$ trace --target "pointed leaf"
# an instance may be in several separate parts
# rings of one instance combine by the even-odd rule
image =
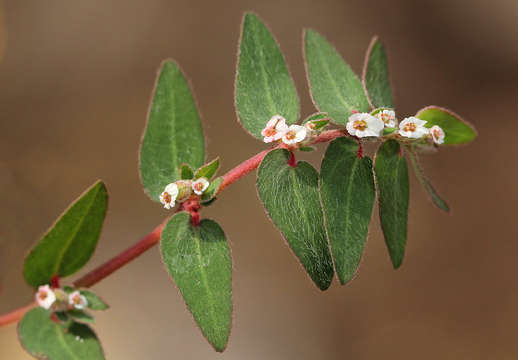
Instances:
[[[361,112],[368,112],[370,107],[361,82],[359,78],[343,60],[339,54],[331,44],[315,31],[308,29],[305,34],[304,46],[306,70],[313,102],[320,111],[328,113],[334,123],[345,125],[353,110]]]
[[[387,57],[383,43],[376,37],[374,37],[369,46],[366,57],[363,73],[363,82],[367,97],[372,107],[393,107],[393,100],[388,70]]]
[[[194,178],[197,179],[203,177],[204,177],[209,180],[216,174],[219,168],[219,158],[216,158],[216,159],[201,167],[195,172],[195,174]]]
[[[401,264],[404,256],[407,236],[408,206],[409,200],[409,190],[408,167],[404,156],[402,155],[399,143],[394,140],[388,140],[379,147],[375,159],[375,170],[378,193],[379,210],[381,226],[384,234],[385,240],[394,268],[398,268]]]
[[[359,142],[347,137],[341,137],[332,141],[327,149],[322,162],[320,178],[320,191],[327,232],[332,251],[335,268],[341,284],[345,284],[354,277],[360,262],[367,237],[375,195],[375,190],[372,169],[372,160],[365,156],[359,159],[358,154]]]
[[[477,135],[476,130],[471,125],[456,114],[446,109],[434,106],[429,106],[419,111],[415,116],[428,122],[424,125],[430,129],[433,125],[437,125],[441,127],[445,134],[444,145],[459,144],[464,144],[473,141]]]
[[[27,283],[35,288],[41,285],[50,283],[51,278],[55,275],[62,277],[69,276],[81,269],[88,261],[95,250],[99,237],[107,209],[107,192],[103,181],[98,181],[76,200],[61,216],[29,253],[25,260],[24,267],[24,276]]]
[[[325,290],[330,286],[334,273],[325,230],[318,192],[318,172],[307,162],[298,162],[295,168],[287,164],[291,154],[286,150],[278,149],[270,152],[265,156],[258,170],[257,187],[259,195],[270,217],[287,241],[290,247],[298,258],[318,288]]]
[[[223,181],[223,177],[218,177],[212,181],[202,195],[202,201],[207,202],[214,199],[215,195],[216,196]]]
[[[197,168],[204,164],[205,157],[204,138],[199,114],[187,80],[177,64],[171,60],[166,60],[162,64],[157,78],[152,100],[148,115],[148,119],[140,150],[140,173],[143,185],[147,194],[155,201],[159,202],[159,196],[164,189],[166,185],[175,181],[181,179],[180,170],[181,163],[187,163]]]
[[[109,307],[102,299],[92,292],[87,290],[80,290],[80,294],[84,296],[85,296],[86,299],[88,303],[87,307],[92,310],[105,310],[109,308]]]
[[[194,172],[192,168],[188,165],[186,164],[182,164],[180,168],[180,178],[183,180],[190,180],[194,178]]]
[[[249,133],[257,138],[262,139],[261,131],[273,115],[282,115],[288,124],[296,122],[299,117],[299,99],[293,82],[281,52],[275,40],[269,30],[255,14],[247,13],[244,17],[242,26],[235,86],[235,101],[238,117],[243,126]]]
[[[443,200],[432,185],[428,178],[425,176],[423,171],[419,163],[416,155],[412,151],[408,151],[409,156],[412,165],[414,169],[414,172],[419,181],[429,195],[432,201],[439,209],[449,213],[450,209],[449,206],[445,200]]]
[[[191,225],[189,213],[181,212],[173,216],[166,225],[161,235],[161,252],[163,260],[169,273],[180,290],[187,305],[203,334],[215,349],[221,353],[226,347],[230,331],[232,314],[231,289],[232,284],[231,275],[232,266],[230,249],[223,231],[215,221],[203,219],[197,228]]]
[[[51,320],[49,311],[42,308],[35,308],[26,313],[18,325],[18,333],[20,341],[25,350],[33,356],[40,359],[57,360],[68,360],[72,359],[81,360],[99,360],[104,359],[103,351],[95,333],[91,329],[88,325],[75,322],[70,322],[66,324],[57,323]]]

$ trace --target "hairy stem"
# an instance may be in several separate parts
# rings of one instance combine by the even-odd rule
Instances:
[[[74,286],[79,288],[91,287],[148,250],[159,242],[162,230],[169,218],[158,226],[149,234],[130,247],[74,282]],[[263,151],[243,162],[223,175],[223,181],[217,193],[257,168],[265,156],[274,149],[286,147],[284,144],[280,144],[275,147]],[[38,305],[34,302],[26,306],[0,316],[0,327],[6,325],[19,321],[27,311]],[[347,134],[342,130],[330,130],[322,133],[311,144],[327,142]],[[194,217],[198,216],[198,207],[190,206],[180,206],[176,211],[186,210]]]

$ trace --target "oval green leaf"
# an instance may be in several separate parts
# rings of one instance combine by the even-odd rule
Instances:
[[[471,125],[456,114],[446,109],[435,106],[429,106],[419,111],[415,116],[428,122],[424,125],[430,129],[434,124],[440,126],[443,130],[445,134],[444,144],[449,145],[464,144],[473,141],[477,135],[476,130]]]
[[[23,272],[26,282],[35,288],[44,284],[48,284],[53,276],[65,277],[71,275],[79,270],[88,262],[96,248],[107,209],[107,191],[105,185],[102,181],[98,181],[77,199],[61,216],[29,253],[25,260]]]
[[[205,178],[209,180],[216,174],[219,168],[219,158],[216,158],[216,159],[208,163],[201,167],[195,172],[194,177],[196,179],[204,177]]]
[[[109,308],[109,307],[102,299],[92,292],[87,290],[80,290],[80,294],[84,296],[85,296],[86,299],[88,304],[86,308],[93,310],[105,310]]]
[[[363,73],[363,83],[367,97],[371,106],[375,108],[384,107],[393,107],[393,100],[388,69],[387,56],[383,43],[376,37],[374,37],[371,42],[368,49],[365,61]]]
[[[270,217],[278,228],[297,257],[311,278],[319,289],[325,290],[330,286],[334,272],[323,220],[323,216],[318,193],[318,173],[311,165],[305,162],[298,162],[294,168],[287,164],[291,154],[286,150],[278,149],[270,152],[266,155],[259,167],[257,181],[257,187],[259,195]]]
[[[406,160],[401,151],[399,143],[394,140],[388,140],[379,147],[375,159],[375,171],[378,194],[379,212],[381,225],[386,243],[393,266],[397,268],[401,265],[404,256],[407,237],[408,207],[409,201],[409,189],[408,168]]]
[[[314,103],[318,110],[323,112],[327,112],[333,121],[338,124],[345,125],[353,110],[361,112],[368,112],[370,107],[361,82],[358,77],[344,61],[336,50],[327,40],[314,30],[307,29],[305,33],[304,38],[304,44],[305,64],[311,95]]]
[[[261,131],[273,115],[282,115],[288,124],[296,122],[299,117],[300,106],[296,89],[282,54],[272,34],[260,19],[254,13],[245,13],[242,25],[235,85],[235,103],[239,120],[247,131],[256,138],[262,139]]]
[[[140,176],[146,192],[153,200],[159,202],[159,196],[167,184],[181,179],[180,166],[185,163],[197,168],[204,164],[205,156],[205,148],[201,122],[197,107],[187,80],[177,64],[171,60],[166,60],[162,64],[158,74],[148,114],[147,124],[144,132],[140,149]]]
[[[365,156],[361,158],[357,156],[359,147],[358,142],[348,137],[342,137],[334,140],[328,146],[321,165],[320,184],[320,193],[327,232],[332,251],[335,268],[341,284],[345,284],[353,278],[359,266],[367,237],[375,196],[375,189],[372,171],[372,160]]]
[[[220,187],[223,182],[223,177],[218,177],[210,182],[209,186],[207,188],[203,193],[201,199],[203,202],[207,202],[213,200],[218,193]]]
[[[211,220],[203,219],[197,228],[191,225],[189,213],[181,212],[173,216],[166,225],[161,236],[161,250],[162,258],[169,273],[178,287],[187,305],[203,334],[216,351],[220,352],[224,351],[229,338],[232,317],[231,278],[232,265],[230,249],[223,231],[217,223]]]
[[[18,335],[21,343],[25,350],[33,356],[40,359],[57,360],[68,360],[72,359],[81,360],[99,360],[104,359],[103,351],[96,335],[91,328],[87,325],[75,322],[57,323],[51,320],[49,311],[42,308],[35,308],[26,313],[18,325]]]

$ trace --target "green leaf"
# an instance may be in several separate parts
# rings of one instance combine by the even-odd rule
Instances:
[[[393,107],[393,101],[388,70],[387,57],[383,43],[376,37],[374,37],[369,46],[366,57],[363,73],[363,82],[367,97],[372,107]]]
[[[99,360],[104,359],[103,351],[95,333],[87,325],[75,322],[70,322],[66,324],[58,323],[51,320],[49,311],[39,307],[28,311],[18,325],[18,333],[20,341],[25,350],[33,356],[40,359],[57,360]]]
[[[307,117],[305,121],[306,122],[318,120],[328,120],[329,118],[329,117],[328,113],[326,113],[318,112]]]
[[[313,130],[320,130],[322,129],[329,124],[330,120],[330,119],[327,113],[315,113],[317,114],[310,115],[304,122],[304,124],[311,122],[311,123],[315,125]]]
[[[383,130],[383,131],[382,135],[384,136],[389,135],[393,133],[398,129],[396,128],[385,127]]]
[[[207,188],[203,193],[201,199],[202,201],[207,202],[213,200],[215,196],[216,196],[223,181],[223,177],[218,177],[211,182]]]
[[[463,144],[473,141],[477,135],[476,130],[471,125],[456,114],[446,109],[435,106],[429,106],[419,111],[416,115],[417,118],[427,121],[425,126],[430,129],[433,125],[437,125],[441,127],[445,134],[444,145]]]
[[[235,101],[238,117],[244,128],[252,135],[258,139],[262,139],[261,131],[273,115],[282,115],[288,124],[295,123],[299,117],[299,101],[296,89],[278,45],[269,30],[254,13],[246,13],[243,20],[242,26],[235,86]]]
[[[81,323],[94,323],[94,317],[88,313],[84,311],[76,309],[71,309],[73,310],[68,310],[67,313],[70,317],[77,321]]]
[[[375,170],[378,193],[380,220],[386,243],[394,268],[398,268],[401,264],[404,256],[407,237],[408,205],[409,203],[409,190],[408,167],[404,156],[402,155],[399,143],[392,139],[383,143],[378,150],[375,159]]]
[[[433,186],[427,177],[425,176],[416,156],[410,149],[408,152],[411,163],[414,169],[414,172],[419,181],[429,195],[432,201],[439,209],[449,213],[450,209],[446,201],[442,199]]]
[[[215,175],[219,168],[219,158],[216,158],[216,159],[201,167],[195,172],[195,174],[194,178],[197,179],[203,177],[204,177],[209,180]]]
[[[325,290],[330,286],[334,272],[326,235],[318,191],[318,173],[308,162],[298,162],[294,168],[287,164],[291,154],[286,149],[278,149],[270,152],[265,156],[258,169],[257,185],[258,193],[270,217],[287,241],[290,247],[298,258],[318,288]]]
[[[177,64],[171,60],[166,60],[162,64],[158,75],[150,108],[148,114],[148,119],[140,150],[140,174],[145,190],[152,200],[159,202],[159,196],[167,184],[181,179],[180,167],[183,162],[197,168],[203,165],[205,158],[205,149],[204,140],[200,118],[190,87],[184,75]]]
[[[194,172],[192,168],[188,165],[186,164],[182,164],[180,168],[180,178],[183,180],[190,180],[194,178]]]
[[[372,160],[365,156],[359,159],[358,155],[359,143],[348,137],[341,137],[332,141],[328,147],[322,161],[320,179],[320,192],[327,232],[332,251],[335,268],[341,284],[345,284],[354,277],[360,262],[367,237],[375,196],[375,189],[372,171]]]
[[[80,290],[80,294],[84,296],[85,296],[86,299],[88,303],[87,307],[92,310],[105,310],[109,308],[109,307],[102,299],[92,292],[87,290]]]
[[[203,219],[197,228],[191,225],[189,213],[181,212],[173,216],[166,225],[161,235],[161,254],[168,271],[181,292],[187,305],[203,334],[211,344],[217,352],[222,352],[226,347],[230,331],[232,315],[231,287],[232,283],[231,276],[232,266],[230,249],[223,231],[217,223],[211,220]]]
[[[24,268],[24,276],[27,283],[35,288],[44,284],[48,284],[53,276],[57,275],[62,278],[71,275],[81,269],[88,261],[95,250],[106,213],[108,196],[105,185],[102,181],[98,181],[77,199],[60,217],[56,222],[33,248],[25,259]]]
[[[320,35],[316,31],[308,29],[305,33],[304,49],[306,70],[308,77],[310,89],[313,101],[315,105],[320,111],[327,112],[333,121],[338,124],[345,125],[353,110],[361,112],[368,112],[370,107],[361,82],[359,78],[343,60],[335,48]]]

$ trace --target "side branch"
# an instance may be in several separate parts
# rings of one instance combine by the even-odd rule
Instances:
[[[74,286],[80,288],[90,287],[100,281],[136,258],[159,242],[162,230],[168,219],[167,219],[149,234],[132,246],[118,255],[109,260],[97,268],[88,273],[74,282]],[[218,192],[220,192],[233,183],[257,168],[265,156],[271,151],[278,148],[287,148],[283,143],[271,148],[263,151],[250,158],[229,171],[223,177],[223,181]],[[35,302],[26,306],[0,316],[0,327],[20,320],[27,311],[37,306]],[[347,135],[343,130],[331,130],[321,133],[311,144],[327,142],[339,137]],[[177,209],[177,211],[185,210],[191,212],[182,206]]]

